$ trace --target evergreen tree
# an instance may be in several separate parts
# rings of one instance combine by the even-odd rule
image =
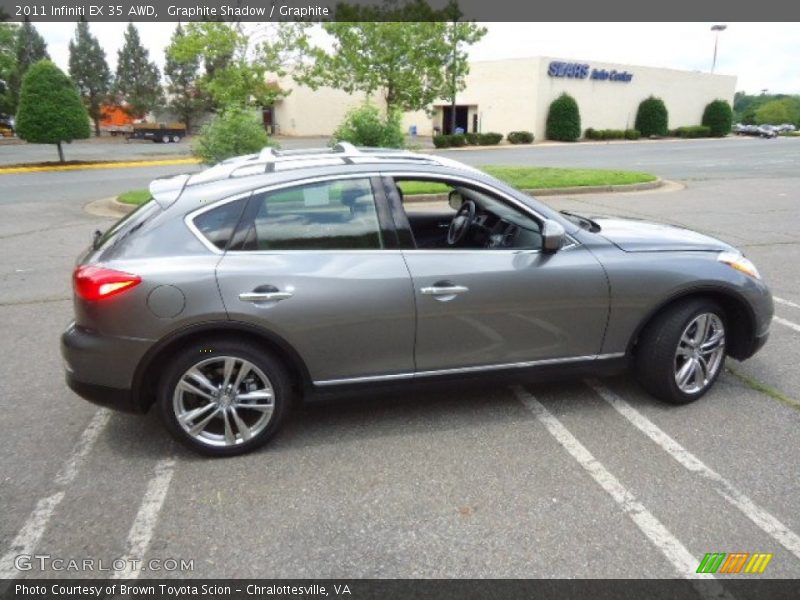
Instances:
[[[732,128],[733,113],[730,105],[726,100],[717,99],[708,104],[705,108],[702,120],[702,125],[710,127],[710,135],[714,137],[723,137],[729,134]]]
[[[5,23],[0,22],[0,116],[13,114],[13,109],[9,84],[15,69],[16,59],[15,46],[17,31],[17,24]]]
[[[138,31],[133,23],[129,23],[124,35],[124,45],[118,52],[117,68],[114,86],[114,91],[119,101],[127,104],[126,110],[132,116],[141,117],[150,112],[162,104],[163,98],[160,80],[160,72],[155,63],[149,60],[149,51],[142,46]]]
[[[554,100],[550,105],[546,122],[546,139],[562,141],[575,141],[581,136],[581,130],[579,108],[573,97],[563,92],[559,97]]]
[[[102,104],[106,99],[110,89],[111,75],[106,59],[105,54],[96,38],[90,33],[88,23],[82,21],[77,24],[74,40],[69,42],[69,69],[71,78],[77,85],[86,109],[94,123],[95,135],[100,136],[100,120],[102,116]]]
[[[167,80],[168,106],[179,118],[185,125],[188,133],[195,115],[205,107],[210,102],[200,87],[200,58],[197,54],[185,56],[176,56],[175,48],[179,47],[186,34],[179,23],[165,52],[166,58],[164,73]]]
[[[26,20],[18,29],[15,44],[15,59],[16,65],[9,82],[10,106],[11,112],[16,110],[19,97],[21,84],[24,76],[30,66],[43,59],[50,59],[44,39],[30,22]]]
[[[89,119],[81,100],[77,89],[68,76],[49,60],[42,60],[29,67],[22,81],[16,118],[16,130],[19,137],[31,143],[57,144],[60,162],[64,162],[62,143],[78,139],[88,138],[90,134]]]
[[[635,123],[635,128],[640,132],[643,137],[662,137],[668,135],[668,111],[662,99],[651,96],[641,102],[638,108]]]

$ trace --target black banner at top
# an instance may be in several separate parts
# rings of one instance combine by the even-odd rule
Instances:
[[[329,20],[354,21],[450,20],[452,13],[447,8],[451,0],[351,0],[343,3],[339,0],[0,0],[0,20],[41,22],[50,21],[73,22],[82,19],[91,22],[166,22],[198,20],[217,20],[261,22],[302,20],[321,21]],[[735,0],[671,0],[667,2],[644,2],[640,0],[567,1],[537,0],[457,0],[461,19],[485,22],[566,21],[626,22],[649,21],[722,22],[767,21],[800,21],[800,3],[783,0],[760,0],[755,10],[753,4]]]

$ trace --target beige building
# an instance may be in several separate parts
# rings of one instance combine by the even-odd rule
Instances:
[[[649,67],[543,57],[472,62],[465,89],[457,95],[456,112],[457,127],[467,131],[508,133],[517,130],[532,131],[537,141],[544,139],[546,117],[550,103],[564,91],[574,97],[580,109],[582,129],[624,129],[633,127],[639,102],[651,95],[661,98],[669,111],[669,128],[700,124],[704,107],[713,100],[722,99],[732,103],[736,84],[734,76]],[[273,108],[271,118],[276,133],[299,136],[330,135],[348,111],[366,100],[363,94],[348,94],[339,90],[323,88],[316,91],[287,83],[294,90]],[[430,135],[438,131],[449,132],[451,106],[442,100],[433,104],[430,115],[422,111],[403,115],[406,128],[416,127],[418,135]],[[382,104],[381,98],[372,98],[376,103]]]

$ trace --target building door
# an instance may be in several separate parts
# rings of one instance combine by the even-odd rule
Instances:
[[[468,114],[468,106],[464,105],[457,105],[455,108],[455,120],[456,128],[460,128],[463,132],[467,132],[469,123]],[[452,124],[452,106],[443,106],[443,118],[442,129],[443,133],[448,134],[453,133],[451,126]]]
[[[274,134],[273,107],[262,108],[262,114],[263,124],[265,131],[269,134]]]

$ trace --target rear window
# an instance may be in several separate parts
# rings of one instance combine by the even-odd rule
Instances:
[[[161,211],[160,207],[155,201],[151,199],[140,206],[117,222],[102,235],[94,245],[94,250],[101,250],[109,248],[118,243],[123,239],[132,233],[140,229],[150,220]]]
[[[203,213],[194,218],[193,223],[201,234],[218,249],[225,250],[229,243],[240,218],[246,202],[246,197],[242,199],[226,203],[221,206]]]

